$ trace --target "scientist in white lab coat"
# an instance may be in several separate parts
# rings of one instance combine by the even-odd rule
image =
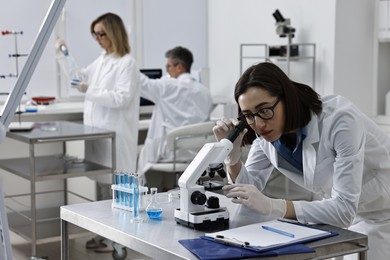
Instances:
[[[139,104],[140,100],[138,81],[139,77],[135,59],[130,54],[130,47],[126,30],[122,20],[117,14],[107,13],[98,17],[91,23],[90,32],[103,51],[99,57],[87,67],[81,70],[81,80],[72,79],[72,85],[85,94],[84,109],[84,125],[116,131],[116,167],[132,173],[136,171],[138,136]],[[111,167],[111,140],[101,139],[102,140],[87,141],[85,145],[85,159]],[[112,173],[91,177],[98,182],[98,200],[111,198]],[[58,51],[59,55],[58,59],[63,69],[68,69],[63,51]],[[61,50],[64,45],[63,40],[58,39],[56,43],[57,50]]]
[[[56,40],[57,58],[61,67],[70,78],[72,86],[77,88],[80,92],[85,93],[84,110],[84,125],[115,131],[116,135],[116,168],[132,173],[136,172],[137,158],[139,107],[140,98],[138,81],[139,77],[135,59],[130,54],[130,48],[127,32],[122,20],[117,14],[107,13],[98,17],[91,23],[90,30],[93,37],[103,50],[102,54],[86,68],[82,69],[76,74],[72,72],[66,59],[69,54],[62,39]],[[85,141],[85,159],[93,162],[111,167],[111,141],[107,139]],[[103,200],[112,198],[111,184],[113,179],[112,174],[98,175],[89,177],[97,182],[97,200]],[[97,252],[105,252],[107,247],[103,237],[97,237],[87,241],[86,245],[87,249],[93,249]]]
[[[209,119],[212,108],[212,99],[209,89],[200,83],[190,74],[193,61],[193,54],[186,48],[179,46],[167,51],[165,55],[167,59],[166,69],[169,76],[158,79],[150,79],[141,73],[140,76],[140,88],[141,96],[151,101],[155,104],[150,124],[143,149],[141,151],[138,163],[138,173],[142,176],[146,173],[153,163],[160,161],[173,161],[173,152],[166,150],[166,137],[169,132],[178,127],[206,121]],[[177,160],[182,161],[188,161],[195,157],[196,153],[189,151],[179,151]]]
[[[269,63],[261,63],[247,69],[236,84],[235,91],[235,99],[239,107],[239,117],[247,122],[250,127],[242,132],[234,143],[234,148],[225,161],[229,175],[234,184],[225,186],[226,196],[263,216],[281,217],[295,219],[303,223],[309,222],[323,223],[346,228],[368,235],[369,248],[367,257],[372,260],[388,259],[390,252],[390,137],[346,98],[337,95],[320,97],[313,89],[308,86],[291,81],[276,65]],[[315,201],[292,201],[267,197],[262,192],[274,168],[302,187],[314,193]],[[227,136],[239,122],[236,120],[224,119],[217,122],[213,130],[218,140]],[[252,144],[245,166],[240,160],[240,146],[242,141],[246,144]]]

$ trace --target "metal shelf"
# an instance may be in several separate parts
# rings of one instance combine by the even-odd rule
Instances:
[[[43,239],[55,237],[59,237],[60,233],[59,207],[67,202],[68,195],[72,194],[85,199],[84,197],[80,195],[67,190],[67,186],[66,179],[74,177],[87,176],[112,173],[116,166],[116,143],[115,139],[116,135],[114,131],[96,128],[77,123],[64,121],[55,121],[53,122],[36,122],[32,131],[28,132],[7,132],[7,137],[27,144],[29,148],[29,157],[5,159],[0,160],[0,168],[5,170],[30,182],[30,190],[26,193],[7,196],[7,199],[13,199],[19,197],[26,196],[30,196],[30,202],[27,208],[28,209],[8,206],[9,211],[8,214],[10,229],[19,234],[27,240],[31,242],[32,249],[31,255],[36,256],[36,244]],[[66,154],[66,142],[73,141],[99,140],[102,139],[111,139],[111,168],[83,159],[72,158]],[[54,192],[60,192],[63,197],[63,201],[56,208],[43,208],[37,204],[37,195],[47,195]],[[58,155],[35,156],[35,146],[55,142],[62,144],[62,153]],[[37,192],[35,183],[49,180],[63,180],[63,188],[59,191],[53,191]]]
[[[36,209],[38,219],[36,225],[37,225],[36,242],[38,243],[56,240],[60,240],[60,207],[52,207],[54,208]],[[8,217],[9,229],[22,237],[27,241],[30,242],[32,241],[31,223],[32,222],[20,215],[20,213],[13,213],[8,213]],[[71,234],[76,235],[81,235],[87,232],[82,229],[72,225],[71,230]],[[31,217],[30,211],[26,211],[24,212],[20,212],[24,215]]]
[[[313,43],[302,43],[286,44],[287,48],[291,45],[295,45],[299,47],[300,54],[297,56],[269,56],[269,48],[268,44],[260,43],[244,43],[240,45],[240,76],[244,71],[244,61],[249,59],[252,60],[257,60],[261,62],[269,61],[286,62],[287,66],[287,70],[285,73],[290,77],[290,63],[292,62],[307,61],[311,61],[312,73],[312,78],[311,87],[315,90],[315,71],[316,55],[315,57],[316,49],[316,45]],[[250,52],[250,54],[247,53]]]
[[[41,181],[57,179],[65,179],[73,177],[87,176],[92,175],[104,174],[110,171],[111,168],[85,160],[80,161],[71,159],[69,160],[65,157],[61,155],[55,156],[45,156],[35,157],[35,181]],[[30,180],[31,176],[30,167],[30,157],[18,158],[0,160],[0,168],[1,168],[27,180]]]

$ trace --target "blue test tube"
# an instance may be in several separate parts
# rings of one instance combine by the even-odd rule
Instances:
[[[116,170],[114,172],[114,182],[115,186],[119,186],[120,184],[120,171]],[[119,204],[120,202],[120,193],[117,189],[116,191],[115,189],[114,194],[115,203]]]
[[[134,174],[130,173],[132,174],[129,174],[129,187],[131,191],[129,194],[129,207],[132,208],[133,208],[134,204],[133,203],[133,187],[135,179],[135,178]]]
[[[127,174],[122,169],[120,176],[121,182],[120,180],[120,185],[121,187],[125,187],[127,182]],[[126,192],[121,191],[120,194],[120,203],[121,205],[125,205],[126,197]]]
[[[125,177],[123,177],[124,182],[123,183],[123,187],[127,188],[128,190],[130,187],[129,183],[130,181],[130,177],[129,173],[125,172],[124,173]],[[130,206],[130,192],[126,191],[128,192],[124,192],[124,205],[128,207]]]
[[[139,215],[139,191],[138,180],[138,176],[136,175],[134,176],[133,189],[133,218],[135,221],[139,221],[140,220]]]

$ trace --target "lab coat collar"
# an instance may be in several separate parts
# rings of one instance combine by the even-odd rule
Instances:
[[[318,119],[317,115],[313,114],[310,122],[306,127],[307,133],[305,139],[303,140],[302,147],[303,179],[306,187],[313,190],[314,176],[317,158],[317,152],[319,140]],[[268,154],[268,157],[271,163],[277,167],[279,171],[288,174],[290,178],[295,179],[296,174],[289,171],[283,168],[279,168],[278,159],[278,155],[277,151],[272,144],[266,141],[260,137],[261,142],[261,146],[266,154]]]
[[[101,69],[100,74],[101,72],[100,79],[101,79],[107,74],[111,71],[115,64],[119,62],[119,58],[115,56],[112,54],[107,54],[104,52],[101,58],[102,58],[102,62],[100,64],[100,68],[98,69]],[[105,64],[106,63],[108,64]],[[104,64],[106,65],[103,65]]]
[[[311,120],[307,126],[307,137],[303,140],[302,149],[303,169],[305,186],[311,189],[313,188],[314,176],[317,158],[317,153],[319,140],[318,117],[316,114],[313,114]]]
[[[191,74],[186,72],[187,73],[183,73],[178,76],[177,79],[181,81],[196,81],[195,77]]]

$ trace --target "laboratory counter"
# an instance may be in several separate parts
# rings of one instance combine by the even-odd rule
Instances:
[[[36,106],[37,112],[22,112],[26,111],[26,107],[22,104],[19,111],[22,111],[20,118],[22,122],[27,121],[37,122],[38,121],[83,121],[83,116],[84,102],[56,102],[48,105],[40,105]],[[150,118],[153,110],[153,106],[140,106],[140,118],[141,120]],[[15,122],[19,120],[19,116],[15,116],[13,120]]]
[[[61,209],[61,234],[62,244],[61,246],[62,260],[71,259],[69,252],[69,235],[68,228],[77,226],[107,238],[117,243],[155,259],[198,259],[193,254],[181,245],[178,241],[182,239],[192,239],[199,238],[204,232],[185,227],[176,223],[174,219],[174,209],[179,206],[179,199],[174,199],[169,203],[162,203],[163,212],[161,220],[152,220],[148,218],[145,212],[141,212],[141,216],[145,221],[141,223],[131,223],[132,213],[121,209],[112,208],[112,201],[110,200],[62,206]],[[337,236],[316,241],[306,244],[316,250],[314,253],[310,253],[278,256],[277,259],[321,259],[354,253],[359,253],[360,259],[366,259],[367,241],[367,236],[362,234],[327,225],[321,225],[321,228],[338,233]],[[217,196],[220,200],[221,206],[225,206],[228,208],[230,215],[229,227],[232,228],[260,221],[253,222],[248,220],[248,212],[238,210],[238,206],[232,203],[224,196],[216,193],[206,192],[207,196]],[[160,193],[159,196],[165,196],[160,201],[166,201],[168,196],[167,193]],[[275,257],[270,258],[260,258],[263,259],[275,259]]]

